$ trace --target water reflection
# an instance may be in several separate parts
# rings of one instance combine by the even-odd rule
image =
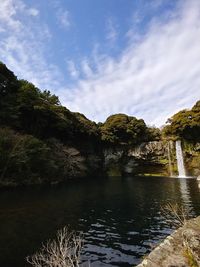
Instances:
[[[199,190],[200,192],[200,180],[197,180],[197,182]]]
[[[189,190],[188,179],[179,179],[180,185],[180,192],[182,200],[182,205],[185,211],[186,210],[188,212],[192,209],[191,200],[190,192]]]
[[[137,264],[142,256],[150,251],[153,246],[171,232],[171,219],[166,220],[162,215],[161,207],[169,202],[176,202],[192,209],[193,216],[199,214],[200,210],[199,189],[195,180],[174,179],[133,177],[125,178],[112,177],[108,179],[95,180],[87,180],[51,188],[18,189],[10,191],[2,191],[0,195],[0,266],[9,267],[13,266],[18,267],[25,266],[24,258],[37,250],[45,240],[55,236],[56,231],[66,225],[70,225],[72,229],[83,232],[85,237],[85,244],[83,254],[83,262],[87,263],[89,258],[91,266],[133,266]]]

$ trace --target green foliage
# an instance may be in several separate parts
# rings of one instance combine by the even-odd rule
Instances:
[[[168,121],[169,124],[165,126],[163,130],[163,134],[166,136],[173,136],[181,138],[187,140],[191,142],[199,142],[200,140],[200,101],[198,101],[191,110],[183,110],[177,113],[171,118]]]
[[[8,125],[8,124],[12,126],[16,125],[16,121],[18,117],[17,102],[17,98],[18,82],[16,77],[4,64],[0,62],[0,121],[1,125]]]
[[[88,119],[82,114],[69,111],[67,108],[62,106],[57,96],[50,93],[50,91],[42,91],[31,83],[25,80],[18,80],[16,76],[4,64],[0,62],[0,183],[7,181],[16,184],[22,184],[60,181],[69,177],[79,176],[88,173],[88,169],[94,171],[99,169],[102,163],[103,151],[104,146],[135,146],[148,141],[160,140],[161,136],[160,130],[154,127],[147,127],[144,120],[122,114],[116,114],[111,116],[103,123],[96,123]],[[169,120],[169,124],[162,131],[165,135],[179,137],[195,142],[200,141],[200,100],[190,111],[185,110],[176,114]]]
[[[92,151],[97,148],[100,144],[100,132],[98,127],[96,123],[86,118],[83,114],[79,113],[73,113],[74,117],[75,115],[74,126],[74,137],[76,141],[77,145],[81,146],[85,150],[87,150],[87,148],[90,148],[90,151]]]
[[[187,259],[188,265],[190,267],[197,267],[199,266],[197,261],[192,251],[189,247],[186,247],[184,250],[183,254],[186,259]]]
[[[159,141],[161,138],[161,130],[159,128],[153,127],[149,127],[147,130],[148,133],[148,137],[149,141]]]
[[[46,90],[44,90],[41,94],[40,92],[40,97],[47,103],[51,105],[54,105],[59,106],[60,104],[59,98],[55,95],[51,95],[50,91]]]
[[[157,129],[149,128],[149,130],[143,120],[139,120],[133,117],[122,114],[113,115],[108,118],[105,123],[96,124],[96,123],[87,119],[83,114],[70,112],[69,110],[61,105],[57,96],[53,95],[48,90],[41,91],[31,83],[25,80],[18,80],[14,75],[2,62],[0,65],[1,88],[2,98],[1,96],[0,115],[0,126],[7,126],[23,133],[32,135],[43,140],[50,138],[55,138],[65,144],[74,146],[83,150],[87,147],[91,150],[99,151],[102,141],[107,143],[108,145],[119,144],[137,144],[146,141],[159,139],[159,134]]]
[[[148,136],[147,127],[143,120],[141,119],[137,119],[134,117],[128,116],[124,114],[116,114],[111,116],[110,116],[102,126],[100,126],[101,134],[103,142],[104,141],[107,143],[125,145],[123,144],[135,145],[144,141],[148,141]]]
[[[87,155],[89,158],[91,149],[98,151],[96,148],[100,142],[99,129],[95,123],[87,119],[84,115],[77,113],[73,113],[61,105],[57,96],[53,95],[48,90],[42,91],[26,80],[18,80],[16,76],[2,63],[0,63],[0,153],[0,182],[5,184],[7,182],[15,184],[22,184],[48,182],[60,181],[69,177],[84,175],[87,170],[84,159],[80,154],[79,150],[85,151],[88,150]]]
[[[22,135],[18,134],[11,130],[6,128],[0,128],[0,152],[1,156],[0,163],[0,180],[1,184],[5,184],[8,181],[14,184],[38,183],[42,179],[47,178],[50,170],[51,161],[49,159],[49,154],[50,150],[43,142],[37,139],[32,136],[26,135]]]
[[[193,176],[196,176],[200,175],[200,153],[198,152],[194,153],[193,153],[192,157],[190,157],[190,161],[187,163],[189,163],[188,166],[189,164],[188,168],[190,172]]]
[[[4,185],[9,183],[14,184],[34,184],[47,182],[50,183],[62,181],[70,177],[79,176],[84,174],[86,170],[83,157],[81,157],[80,152],[74,148],[67,147],[60,143],[55,139],[47,140],[46,143],[30,135],[24,135],[18,134],[12,130],[7,128],[0,128],[0,184]]]
[[[52,155],[51,155],[55,162],[57,170],[57,174],[61,179],[71,177],[83,176],[86,172],[86,170],[85,161],[78,150],[72,147],[67,147],[62,144],[55,139],[49,139],[47,143],[51,149]]]
[[[96,124],[88,120],[87,118],[80,114],[70,112],[67,108],[61,106],[58,97],[46,90],[42,92],[31,83],[25,80],[18,80],[10,70],[2,63],[0,63],[0,126],[8,126],[23,133],[30,134],[42,139],[51,138],[55,138],[69,145],[69,144],[80,143],[79,140],[90,142],[88,140],[96,142],[95,138],[98,136],[98,129]]]

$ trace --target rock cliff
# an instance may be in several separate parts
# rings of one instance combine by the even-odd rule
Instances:
[[[147,175],[170,176],[178,176],[176,155],[175,142],[173,141],[165,141],[156,141],[143,143],[138,146],[134,147],[118,147],[105,149],[103,154],[104,156],[104,168],[107,174],[111,176],[124,175]],[[192,144],[183,143],[183,148],[184,160],[188,176],[196,176],[200,175],[200,144],[190,145]]]

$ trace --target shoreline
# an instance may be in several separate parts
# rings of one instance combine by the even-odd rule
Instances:
[[[186,266],[191,266],[198,267],[200,263],[200,216],[189,220],[181,227],[176,230],[170,235],[163,240],[157,247],[153,249],[145,259],[138,265],[135,267],[167,267],[171,266],[175,267]]]

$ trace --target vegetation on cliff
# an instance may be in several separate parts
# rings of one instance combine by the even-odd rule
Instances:
[[[104,158],[103,151],[108,148],[121,148],[136,147],[145,142],[162,140],[161,135],[170,138],[180,138],[195,146],[200,140],[200,102],[199,100],[191,110],[184,110],[179,112],[172,117],[162,131],[154,127],[147,127],[143,119],[139,119],[125,114],[117,114],[109,116],[104,123],[96,123],[88,119],[82,114],[76,112],[72,112],[60,104],[58,97],[46,90],[42,91],[28,81],[17,79],[13,72],[7,68],[5,64],[0,63],[0,175],[0,184],[18,184],[55,183],[70,177],[82,176],[92,174],[94,171],[99,174],[102,169]],[[192,158],[189,167],[199,165],[199,153]],[[186,151],[190,155],[191,148]]]
[[[13,72],[7,68],[5,64],[0,63],[0,151],[1,155],[0,168],[0,184],[30,184],[48,182],[54,183],[65,179],[71,177],[87,175],[93,171],[98,170],[102,167],[103,160],[102,155],[103,148],[115,145],[138,145],[145,141],[158,139],[160,135],[159,129],[147,127],[144,120],[122,114],[117,114],[109,117],[106,122],[97,124],[89,120],[82,114],[69,111],[66,107],[62,106],[57,96],[53,95],[48,90],[42,91],[28,81],[17,79]]]
[[[159,129],[155,128],[148,128],[145,123],[143,119],[138,119],[134,117],[123,114],[116,114],[108,117],[104,124],[103,123],[100,127],[101,135],[102,140],[109,144],[118,145],[126,145],[126,144],[134,146],[140,144],[140,143],[154,140],[158,140],[160,137],[160,133]]]
[[[184,110],[180,111],[174,115],[173,114],[172,118],[168,119],[168,124],[164,127],[163,132],[165,136],[173,136],[178,137],[192,143],[195,143],[200,142],[200,101],[199,101],[189,110]]]
[[[179,111],[179,112],[172,116],[172,118],[168,119],[167,125],[163,128],[162,133],[165,138],[174,140],[178,139],[182,139],[182,145],[184,149],[185,161],[186,168],[188,175],[194,176],[198,176],[200,173],[200,116],[200,101],[197,102],[191,109]]]

